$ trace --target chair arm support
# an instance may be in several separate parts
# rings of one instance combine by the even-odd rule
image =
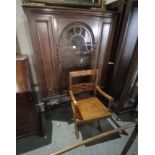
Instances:
[[[99,86],[96,86],[96,90],[110,102],[108,103],[112,103],[114,99],[112,98],[114,97],[112,97],[99,88]]]
[[[77,115],[77,113],[75,105],[74,106],[73,102],[71,102],[71,105],[73,113],[74,121],[76,119]]]
[[[71,99],[75,106],[77,105],[77,102],[74,96],[72,91],[70,89],[69,93],[70,91],[70,95]]]
[[[73,112],[74,118],[75,120],[77,116],[77,112],[76,108],[77,102],[74,96],[72,91],[71,90],[69,91],[72,102],[71,101],[71,105]]]

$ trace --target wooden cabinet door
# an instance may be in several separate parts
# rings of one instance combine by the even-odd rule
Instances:
[[[108,50],[108,43],[113,41],[109,39],[111,30],[112,26],[112,18],[106,19],[105,20],[101,18],[91,17],[79,17],[75,16],[75,17],[76,18],[67,16],[65,17],[55,16],[53,19],[54,37],[56,44],[56,53],[57,67],[56,71],[58,76],[57,82],[60,90],[68,90],[69,82],[68,84],[69,71],[87,69],[95,68],[99,68],[99,83],[101,82],[102,78],[103,65],[105,65],[105,61],[107,54],[111,50]]]
[[[69,71],[85,69],[98,68],[99,70],[99,84],[103,83],[104,79],[106,75],[106,69],[109,58],[114,32],[113,18],[118,17],[114,14],[110,13],[97,12],[93,11],[67,9],[61,8],[57,9],[55,8],[47,9],[43,7],[36,8],[25,6],[25,10],[27,15],[28,15],[33,48],[35,55],[35,61],[36,69],[38,72],[38,78],[42,97],[44,99],[53,95],[59,94],[68,89],[69,84],[68,81],[69,75]]]
[[[30,26],[31,26],[30,30],[31,30],[32,43],[35,55],[36,64],[36,68],[38,72],[38,78],[41,90],[41,95],[42,93],[43,98],[46,97],[50,96],[55,93],[57,89],[55,81],[56,80],[54,74],[55,76],[55,70],[54,49],[54,45],[53,38],[51,21],[51,17],[50,16],[42,15],[44,16],[38,15],[34,15],[31,18]]]
[[[68,90],[69,82],[68,84],[69,75],[69,71],[87,69],[96,68],[97,64],[98,50],[99,46],[97,44],[99,41],[99,36],[98,38],[100,25],[99,24],[99,19],[95,19],[92,23],[92,19],[88,18],[70,17],[55,16],[54,20],[53,18],[54,35],[56,43],[56,54],[57,66],[56,73],[58,76],[57,82],[60,90]]]
[[[100,51],[98,59],[98,63],[97,68],[100,70],[99,75],[99,79],[100,83],[99,83],[101,87],[105,88],[106,84],[106,79],[109,78],[108,73],[107,74],[110,65],[111,65],[110,59],[112,48],[114,37],[115,33],[116,25],[117,16],[116,16],[112,18],[103,18],[100,22],[100,39],[101,37],[100,43],[100,47],[99,51]]]

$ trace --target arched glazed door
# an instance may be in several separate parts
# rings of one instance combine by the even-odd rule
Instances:
[[[94,64],[95,64],[94,60],[95,52],[95,45],[94,36],[92,31],[89,27],[89,26],[83,23],[77,22],[67,25],[64,29],[63,29],[59,37],[58,44],[57,56],[59,69],[59,74],[61,74],[60,78],[61,88],[62,89],[64,90],[68,88],[68,75],[69,71],[76,70],[90,69],[95,67]]]
[[[57,80],[59,92],[60,91],[68,90],[69,84],[69,72],[75,70],[79,70],[95,68],[97,67],[97,61],[99,52],[100,36],[99,38],[100,32],[99,34],[100,28],[100,21],[99,19],[95,19],[94,18],[93,23],[91,18],[77,18],[79,17],[74,18],[67,16],[65,17],[55,16],[52,21],[54,30],[53,32],[54,34],[54,39],[56,42],[56,54],[57,70],[56,68],[57,74]]]

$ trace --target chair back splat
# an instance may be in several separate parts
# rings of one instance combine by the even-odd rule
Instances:
[[[94,70],[86,70],[74,71],[70,72],[69,77],[70,86],[70,90],[74,91],[73,92],[73,93],[77,94],[75,93],[80,93],[88,91],[95,91],[96,89],[96,87],[98,79],[98,70],[96,69],[92,69]],[[75,78],[81,78],[81,81],[79,82],[78,80],[78,83],[75,83],[73,82]],[[87,82],[88,80],[89,78],[89,82]],[[84,81],[84,82],[80,82],[82,81]]]

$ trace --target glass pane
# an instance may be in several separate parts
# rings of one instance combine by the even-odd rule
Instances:
[[[92,65],[93,41],[93,37],[92,33],[90,29],[84,25],[80,23],[75,23],[70,26],[66,28],[63,30],[59,40],[58,60],[61,67],[61,72],[63,75],[63,80],[62,82],[64,86],[62,87],[67,87],[68,81],[68,72],[74,70],[88,69],[92,68],[91,63]]]

